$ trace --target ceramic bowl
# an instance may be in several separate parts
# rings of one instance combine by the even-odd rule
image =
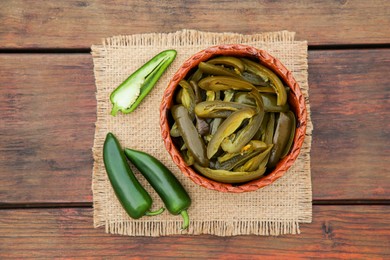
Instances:
[[[233,192],[238,193],[243,192],[254,191],[272,183],[284,175],[289,168],[293,165],[298,156],[304,140],[306,130],[307,118],[307,114],[304,97],[301,92],[300,87],[289,70],[277,59],[264,50],[258,49],[250,46],[237,44],[219,45],[210,47],[195,54],[184,62],[171,79],[164,93],[160,108],[160,126],[163,140],[167,150],[174,162],[185,175],[195,183],[205,188],[222,192]],[[172,120],[170,114],[170,109],[173,104],[174,94],[180,80],[184,79],[189,72],[196,68],[199,63],[220,55],[242,57],[246,57],[258,62],[272,70],[290,89],[288,96],[288,101],[291,110],[295,113],[297,124],[293,145],[289,154],[279,161],[275,168],[269,173],[257,179],[241,184],[228,184],[215,181],[203,176],[191,167],[187,166],[178,149],[173,143],[170,134],[170,128],[172,124]]]

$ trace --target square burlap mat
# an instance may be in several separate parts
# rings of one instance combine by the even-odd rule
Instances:
[[[160,236],[176,234],[210,234],[222,236],[243,235],[249,234],[266,235],[295,234],[299,233],[299,223],[310,223],[312,216],[312,198],[310,164],[310,153],[312,128],[308,98],[307,65],[307,42],[294,40],[294,33],[286,31],[248,35],[229,33],[212,33],[189,30],[166,34],[143,34],[115,37],[104,39],[103,44],[92,46],[92,51],[97,91],[97,118],[93,150],[94,162],[92,183],[94,210],[94,227],[105,226],[106,232],[133,236]],[[207,47],[224,43],[241,43],[264,49],[277,58],[291,71],[299,84],[306,99],[309,117],[304,145],[296,162],[284,176],[271,185],[254,192],[239,194],[224,193],[208,190],[195,184],[184,176],[174,164],[164,146],[159,127],[159,107],[163,93],[170,79],[181,64],[193,54]],[[132,220],[123,210],[114,193],[106,175],[102,157],[102,148],[107,132],[112,132],[117,136],[122,146],[141,150],[151,154],[164,163],[177,177],[189,193],[193,203],[188,212],[191,222],[188,230],[181,231],[182,220],[180,216],[173,216],[167,210],[162,215]],[[110,116],[111,104],[108,96],[120,83],[145,62],[164,49],[177,49],[177,57],[152,91],[134,112],[126,115]],[[135,171],[138,179],[150,193],[154,201],[153,209],[161,207],[163,203],[141,175]]]

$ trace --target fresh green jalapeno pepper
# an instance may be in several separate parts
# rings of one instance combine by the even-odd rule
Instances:
[[[245,69],[253,73],[258,75],[264,79],[265,81],[269,81],[271,83],[271,87],[273,87],[277,95],[277,104],[278,106],[282,106],[286,104],[287,100],[287,95],[286,91],[282,82],[276,74],[266,67],[258,63],[252,61],[248,59],[243,58],[242,61],[243,61],[245,65]]]
[[[187,211],[191,204],[191,200],[184,188],[170,170],[154,157],[144,152],[125,148],[125,154],[127,157],[147,180],[156,191],[163,201],[169,212],[175,215],[181,214],[184,220],[182,229],[187,229],[189,224],[189,219]]]
[[[172,115],[176,123],[182,137],[188,149],[191,153],[197,162],[201,165],[208,165],[208,160],[206,154],[206,148],[202,138],[199,135],[186,108],[181,105],[176,105],[171,108]]]
[[[111,113],[114,117],[119,111],[126,114],[134,111],[141,102],[154,86],[163,73],[176,57],[176,50],[167,50],[158,54],[132,74],[111,93],[110,100],[113,105]]]
[[[253,180],[258,178],[264,174],[266,170],[266,168],[265,167],[257,169],[257,170],[249,172],[237,172],[222,170],[215,170],[207,167],[203,167],[197,164],[194,164],[194,168],[200,172],[200,173],[208,178],[219,182],[228,183],[241,183]]]
[[[137,219],[145,215],[156,215],[162,213],[164,209],[162,208],[154,212],[149,211],[152,204],[152,199],[145,189],[141,185],[136,178],[128,165],[123,151],[117,139],[112,133],[108,133],[105,140],[103,148],[103,159],[107,174],[114,191],[119,201],[129,216],[135,219]]]

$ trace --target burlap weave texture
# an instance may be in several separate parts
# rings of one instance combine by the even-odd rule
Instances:
[[[124,36],[117,36],[105,39],[102,45],[92,45],[92,51],[97,91],[97,118],[93,151],[94,161],[92,188],[94,207],[94,227],[105,226],[106,232],[134,236],[159,236],[175,234],[212,234],[221,236],[242,235],[249,234],[264,235],[299,234],[299,223],[310,223],[312,214],[312,198],[310,164],[310,155],[312,124],[310,118],[310,109],[308,97],[307,66],[307,42],[294,40],[295,34],[287,31],[248,35],[229,33],[209,33],[191,30],[183,30],[175,33],[163,34],[143,34]],[[181,64],[193,54],[212,45],[235,43],[246,44],[265,50],[278,59],[290,70],[299,84],[306,101],[308,112],[308,120],[306,136],[301,152],[295,163],[284,176],[271,185],[254,192],[249,192],[240,194],[224,193],[208,190],[193,183],[182,174],[173,162],[163,144],[159,126],[159,107],[163,93],[170,79]],[[105,171],[102,156],[102,149],[105,137],[109,131],[116,135],[123,147],[129,147],[150,153],[164,163],[177,177],[189,193],[193,202],[189,210],[191,224],[187,231],[180,231],[182,220],[180,216],[173,216],[166,211],[161,215],[134,220],[127,216],[114,194]],[[176,49],[177,57],[157,84],[153,90],[133,113],[114,117],[110,115],[111,107],[109,95],[120,83],[139,67],[156,54],[165,49]],[[139,180],[150,193],[154,201],[154,210],[164,205],[162,201],[142,176],[133,168]]]

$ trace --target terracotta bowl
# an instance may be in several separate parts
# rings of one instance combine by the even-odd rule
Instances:
[[[171,156],[174,162],[187,177],[197,184],[206,188],[223,192],[233,192],[237,193],[257,190],[272,183],[283,175],[293,164],[298,156],[305,137],[307,118],[307,113],[304,98],[297,83],[292,74],[279,60],[273,57],[264,50],[260,50],[250,46],[235,44],[231,45],[220,45],[210,47],[195,54],[183,63],[170,81],[168,86],[165,91],[160,108],[160,124],[162,136],[167,150]],[[278,163],[274,170],[266,175],[252,181],[241,184],[231,184],[221,183],[207,178],[202,175],[192,168],[186,165],[177,148],[172,142],[170,134],[170,127],[172,123],[170,113],[170,107],[172,106],[174,93],[180,80],[181,80],[202,61],[206,61],[218,55],[226,55],[240,57],[247,57],[259,62],[270,69],[280,77],[280,78],[290,89],[288,100],[291,110],[295,113],[297,121],[297,126],[293,146],[289,154],[281,160]]]

